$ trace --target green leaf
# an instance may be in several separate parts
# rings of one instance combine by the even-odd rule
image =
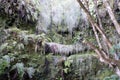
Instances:
[[[29,76],[29,78],[32,78],[33,74],[34,76],[35,69],[32,67],[30,67],[26,69],[27,72]]]
[[[6,55],[2,57],[5,61],[6,60],[7,63],[10,64],[10,57],[7,55]]]
[[[0,52],[2,52],[8,45],[8,43],[5,43],[1,45],[0,48]]]
[[[114,55],[113,54],[115,53],[115,50],[113,46],[110,50],[110,54]]]
[[[64,63],[66,67],[70,67],[71,62],[68,60],[66,61],[64,62],[66,63]]]
[[[66,68],[62,70],[66,73],[68,73],[68,69],[70,68]]]
[[[22,63],[17,63],[12,67],[11,71],[12,70],[17,68],[18,74],[20,79],[22,80],[24,73],[24,64]]]
[[[18,49],[20,50],[24,49],[24,45],[21,43],[20,42],[17,46]]]
[[[10,64],[5,60],[1,59],[0,60],[0,75],[5,72],[6,67],[9,67]]]
[[[117,51],[116,50],[120,49],[120,43],[117,44],[112,46],[111,50],[110,48],[110,53],[113,54]]]

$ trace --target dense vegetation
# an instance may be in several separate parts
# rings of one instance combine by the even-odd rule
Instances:
[[[48,0],[0,0],[0,80],[119,80],[120,73],[119,72],[119,66],[120,68],[119,61],[120,42],[119,29],[119,18],[120,4],[119,0],[110,0],[109,6],[105,4],[107,4],[106,0],[97,0],[99,1],[91,0],[83,0],[82,2],[78,0],[68,0],[64,1],[60,0],[52,0],[54,1]],[[107,7],[113,11],[113,14],[106,10]],[[114,18],[111,18],[111,14],[112,16]]]

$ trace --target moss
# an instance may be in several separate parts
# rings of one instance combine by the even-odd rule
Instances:
[[[114,74],[114,73],[112,69],[102,69],[104,70],[100,70],[97,74],[97,77],[101,80],[102,80],[106,77],[111,75]]]
[[[79,57],[83,58],[87,58],[93,56],[97,56],[97,54],[96,53],[91,51],[92,52],[83,52],[76,54],[71,55],[70,57],[72,57],[75,58],[73,57],[79,58]]]

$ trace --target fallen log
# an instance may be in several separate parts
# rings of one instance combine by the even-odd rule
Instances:
[[[51,42],[47,42],[49,43],[45,43],[45,48],[44,46],[45,50],[45,53],[51,53],[56,54],[65,55],[69,56],[69,55],[78,53],[84,51],[88,50],[89,48],[83,44],[81,43],[77,43],[72,45],[68,45]]]
[[[76,44],[72,44],[68,45],[52,42],[48,42],[46,37],[44,36],[46,35],[40,34],[41,35],[32,34],[28,34],[27,32],[19,30],[20,29],[14,28],[10,28],[12,29],[8,29],[4,31],[7,35],[8,34],[10,35],[5,39],[3,40],[6,41],[10,38],[15,41],[16,41],[16,49],[20,51],[22,51],[22,50],[27,52],[28,53],[35,53],[33,52],[38,53],[45,54],[43,53],[47,54],[51,54],[51,53],[55,55],[57,54],[58,55],[65,55],[69,56],[70,55],[75,54],[88,50],[90,50],[90,48],[86,45],[81,42],[82,43],[78,42]],[[11,42],[9,43],[7,44],[9,44],[13,43]]]

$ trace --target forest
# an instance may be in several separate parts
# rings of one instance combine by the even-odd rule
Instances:
[[[0,80],[120,80],[120,0],[0,0]]]

